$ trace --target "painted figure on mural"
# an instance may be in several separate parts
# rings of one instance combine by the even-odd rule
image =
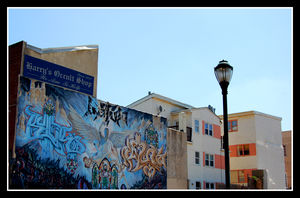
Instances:
[[[110,184],[111,178],[110,171],[108,169],[107,164],[104,164],[102,168],[100,170],[100,174],[99,179],[100,189],[110,189]]]
[[[118,170],[115,165],[112,167],[111,176],[111,189],[118,189]]]
[[[101,122],[101,123],[98,129],[91,125],[86,123],[80,115],[76,112],[72,106],[70,108],[70,112],[68,116],[73,128],[86,140],[87,140],[90,145],[90,147],[94,148],[94,152],[90,153],[91,157],[95,160],[101,160],[109,155],[119,161],[119,156],[117,152],[118,148],[121,148],[124,144],[126,137],[133,133],[130,131],[121,131],[123,132],[114,131],[110,132],[113,127],[113,123],[105,122]]]

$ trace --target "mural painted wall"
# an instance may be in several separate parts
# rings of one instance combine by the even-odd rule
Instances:
[[[12,165],[11,188],[20,188],[89,189],[145,189],[152,188],[161,189],[166,188],[167,176],[167,144],[166,146],[167,124],[166,119],[105,102],[101,102],[90,96],[75,92],[62,89],[48,84],[23,77],[20,77],[20,84],[18,96],[18,111],[16,129],[16,160]]]

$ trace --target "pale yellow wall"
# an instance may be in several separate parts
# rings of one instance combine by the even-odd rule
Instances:
[[[234,157],[230,158],[230,169],[232,170],[249,169],[257,169],[257,161],[256,156],[246,156],[244,157]]]
[[[256,133],[255,116],[253,112],[251,112],[247,115],[237,116],[229,116],[229,121],[232,120],[237,120],[238,122],[238,131],[234,132],[229,132],[229,145],[234,145],[245,144],[256,143]],[[244,156],[242,157],[234,157],[230,158],[230,169],[232,170],[249,169],[257,169],[257,157],[255,156]]]
[[[251,113],[250,115],[240,116],[242,117],[229,116],[228,121],[233,120],[238,120],[238,131],[236,132],[229,132],[229,145],[243,144],[254,143],[256,142],[256,133],[254,114]],[[222,126],[222,130],[223,132],[223,128]]]

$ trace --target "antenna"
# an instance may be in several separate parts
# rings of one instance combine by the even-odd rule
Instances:
[[[208,107],[214,114],[215,112],[215,108],[212,107],[214,106],[208,105]]]

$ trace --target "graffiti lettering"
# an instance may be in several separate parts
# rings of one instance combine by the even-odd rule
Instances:
[[[43,114],[38,113],[30,109],[33,106],[26,106],[25,113],[28,117],[27,125],[24,133],[30,136],[30,140],[39,140],[41,145],[47,145],[51,144],[53,148],[58,154],[62,155],[66,155],[68,161],[67,166],[72,173],[77,167],[77,156],[85,152],[85,148],[84,144],[80,140],[83,138],[74,134],[76,133],[70,133],[66,134],[66,132],[71,131],[72,127],[63,126],[55,122],[55,107],[49,99],[44,105],[43,110]]]
[[[122,112],[121,107],[117,105],[113,105],[107,102],[107,103],[100,102],[99,106],[96,100],[95,102],[90,96],[89,98],[88,109],[86,113],[85,112],[85,116],[90,115],[94,115],[94,120],[95,120],[99,117],[104,119],[105,124],[108,125],[110,121],[111,121],[115,122],[120,128],[120,120],[122,120],[126,125],[127,123],[127,114],[126,112]]]
[[[141,142],[141,135],[138,133],[136,133],[134,138],[131,139],[127,138],[126,141],[126,146],[122,148],[121,152],[122,160],[123,158],[123,163],[127,168],[128,171],[133,172],[137,171],[141,169],[142,169],[145,175],[151,178],[155,175],[156,171],[159,171],[162,166],[166,167],[166,160],[167,152],[163,153],[163,147],[161,147],[157,152],[157,150],[154,146],[150,145],[146,146],[148,145],[144,142]]]

